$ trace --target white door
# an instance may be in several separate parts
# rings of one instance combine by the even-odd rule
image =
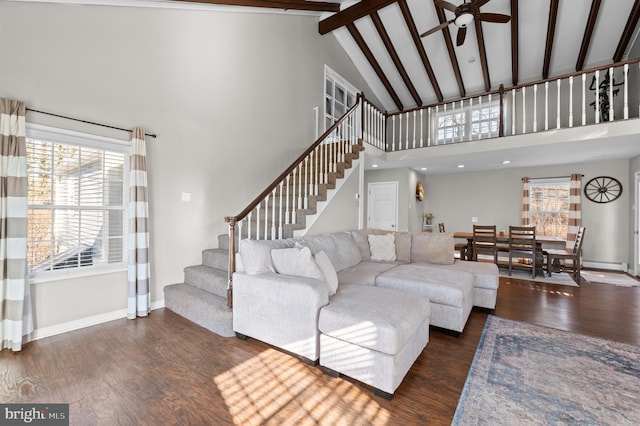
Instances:
[[[390,230],[397,230],[398,202],[398,182],[383,182],[381,183],[369,183],[368,188],[368,215],[367,226],[371,228]]]
[[[637,277],[640,273],[640,238],[639,234],[640,224],[640,172],[635,172],[635,209],[634,232],[634,254],[635,259],[633,267],[634,273]]]

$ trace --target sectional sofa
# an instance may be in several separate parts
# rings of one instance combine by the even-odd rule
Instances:
[[[494,264],[462,261],[454,258],[454,241],[451,233],[396,232],[365,229],[353,231],[278,240],[240,240],[236,271],[233,277],[233,328],[239,338],[251,337],[268,343],[314,364],[319,362],[329,373],[344,374],[372,386],[377,393],[390,398],[415,360],[427,345],[430,325],[455,333],[462,333],[473,305],[490,310],[495,307],[498,284],[498,270]]]

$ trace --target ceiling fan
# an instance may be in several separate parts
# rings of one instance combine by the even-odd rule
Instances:
[[[470,2],[465,2],[457,6],[445,0],[435,0],[436,6],[449,10],[455,14],[455,18],[445,22],[421,34],[421,38],[443,29],[453,23],[458,29],[456,43],[457,46],[461,46],[464,42],[468,25],[475,20],[499,23],[507,23],[512,18],[508,15],[493,13],[480,13],[480,8],[491,0],[473,0]]]

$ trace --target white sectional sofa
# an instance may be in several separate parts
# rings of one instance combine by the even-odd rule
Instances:
[[[454,260],[454,242],[452,234],[396,232],[366,229],[354,231],[279,240],[240,240],[236,272],[233,277],[233,328],[238,337],[251,337],[268,343],[314,364],[319,362],[327,371],[341,373],[371,385],[376,393],[390,397],[427,344],[429,324],[456,333],[462,332],[473,305],[490,310],[495,308],[498,284],[498,270],[494,264]]]

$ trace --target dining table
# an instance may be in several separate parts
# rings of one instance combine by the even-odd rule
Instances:
[[[536,235],[536,263],[536,275],[539,273],[544,276],[543,264],[544,262],[543,245],[551,245],[556,246],[561,244],[563,248],[566,244],[566,239],[561,237],[553,236]],[[467,256],[466,260],[473,260],[473,232],[458,231],[453,233],[453,237],[459,239],[467,239],[467,251],[466,249]],[[509,240],[508,232],[502,232],[496,233],[496,241],[498,245],[502,245],[503,247],[508,246]]]

